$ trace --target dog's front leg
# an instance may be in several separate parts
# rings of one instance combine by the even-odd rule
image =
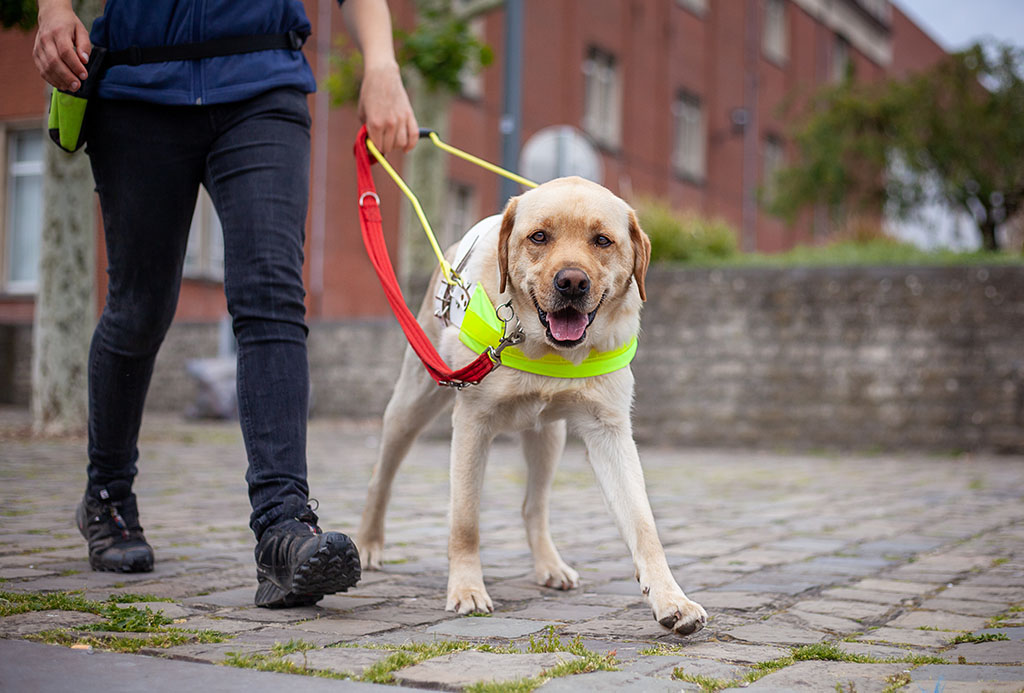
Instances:
[[[612,415],[607,417],[599,414],[578,424],[578,428],[586,446],[590,463],[619,529],[632,555],[641,589],[652,609],[656,620],[663,626],[681,635],[687,635],[702,629],[706,623],[707,615],[703,607],[687,598],[672,575],[656,529],[646,490],[638,453],[628,419]]]
[[[479,553],[479,507],[485,468],[492,436],[486,423],[472,405],[467,404],[464,393],[457,398],[453,416],[453,431],[450,466],[450,512],[449,573],[446,610],[464,614],[476,611],[485,612],[493,611],[493,604],[485,589]]]

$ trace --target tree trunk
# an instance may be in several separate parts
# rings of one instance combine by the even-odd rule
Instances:
[[[68,154],[48,143],[44,157],[43,224],[40,247],[40,260],[34,321],[31,406],[34,432],[45,434],[67,434],[84,430],[87,417],[87,360],[90,340],[95,321],[95,266],[96,206],[93,180],[88,160],[83,152]],[[86,0],[76,4],[76,11],[88,28],[103,8],[100,0]]]
[[[982,247],[984,251],[995,252],[1000,250],[999,241],[996,233],[997,225],[991,218],[991,214],[987,214],[986,219],[978,224],[982,240]]]
[[[448,177],[448,155],[429,142],[423,141],[408,155],[405,164],[405,174],[408,185],[416,195],[443,251],[447,239],[443,237],[446,188]],[[419,220],[410,204],[404,204],[400,227],[401,243],[400,265],[403,284],[407,291],[420,289],[438,263]],[[426,89],[421,79],[415,78],[413,88],[418,123],[422,127],[434,129],[442,140],[448,140],[450,106],[453,99],[452,95],[443,91]]]

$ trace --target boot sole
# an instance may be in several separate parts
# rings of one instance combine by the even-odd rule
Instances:
[[[361,567],[357,548],[347,536],[333,532],[323,535],[323,541],[316,551],[297,568],[293,574],[291,590],[287,591],[267,579],[261,577],[254,602],[257,606],[267,608],[282,608],[314,605],[326,595],[346,591],[357,583],[361,576]]]

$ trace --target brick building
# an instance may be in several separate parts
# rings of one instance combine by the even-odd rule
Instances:
[[[743,247],[765,251],[786,249],[815,235],[815,221],[810,215],[789,226],[759,210],[758,194],[770,193],[771,174],[793,153],[786,137],[796,109],[815,90],[853,69],[858,80],[875,80],[927,67],[943,56],[943,49],[888,0],[525,0],[522,121],[523,140],[547,126],[567,124],[584,131],[596,143],[604,169],[604,184],[627,199],[650,194],[706,215],[723,217],[739,230]],[[41,183],[45,91],[31,60],[32,35],[12,29],[0,33],[0,208],[0,401],[21,400],[8,374],[27,341],[24,333],[31,322]],[[331,321],[385,316],[388,310],[361,245],[356,217],[351,145],[358,123],[352,108],[332,109],[324,92],[309,97],[313,119],[313,184],[307,229],[306,272],[310,321]],[[477,20],[475,29],[494,49],[497,62],[480,75],[452,107],[449,141],[487,159],[500,160],[500,128],[503,98],[504,10],[496,9]],[[216,217],[205,195],[197,206],[177,320],[214,323],[226,313],[220,282],[222,253]],[[491,175],[457,160],[451,162],[447,219],[434,221],[442,231],[501,209],[498,181]],[[304,0],[315,32],[305,49],[319,82],[323,82],[331,35],[343,31],[335,0]],[[397,247],[399,194],[387,181],[379,181],[390,247]],[[390,0],[398,26],[412,27],[416,21],[412,0]],[[103,268],[103,238],[97,240],[98,267]],[[96,294],[102,299],[105,275],[99,271]]]

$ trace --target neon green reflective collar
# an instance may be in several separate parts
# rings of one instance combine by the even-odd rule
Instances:
[[[519,348],[508,346],[501,352],[501,364],[514,369],[545,376],[564,378],[584,378],[606,374],[626,367],[635,356],[638,340],[634,335],[626,344],[619,348],[603,352],[591,351],[584,361],[577,365],[556,354],[548,354],[538,359],[527,358]],[[460,329],[460,341],[479,355],[489,347],[497,347],[503,335],[504,325],[497,317],[492,303],[479,283],[474,289]]]

